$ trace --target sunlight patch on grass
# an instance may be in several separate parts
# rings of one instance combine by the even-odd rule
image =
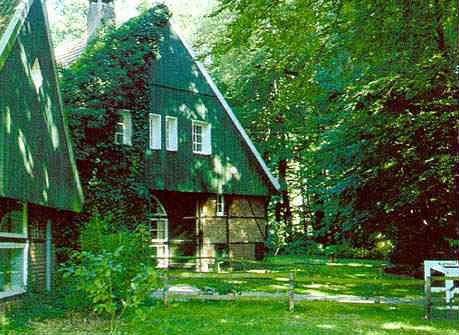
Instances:
[[[266,274],[270,272],[268,270],[260,269],[252,269],[254,270],[249,270],[246,272],[251,273]]]
[[[309,285],[303,285],[301,286],[307,288],[311,289],[315,289],[326,288],[327,286],[320,284],[311,284]]]
[[[272,289],[279,290],[286,290],[287,288],[286,286],[278,285],[275,284],[267,286]]]
[[[322,325],[317,325],[317,328],[326,329],[330,330],[331,329],[335,329],[336,327],[336,325],[328,324],[320,324]]]
[[[282,277],[278,277],[273,279],[276,281],[287,282],[290,280],[288,278]]]
[[[242,284],[247,283],[247,281],[237,280],[225,280],[226,283],[235,284]]]
[[[357,263],[327,263],[327,266],[332,266],[341,267],[345,266],[352,267],[360,267],[369,268],[373,268],[376,266],[371,264]]]
[[[397,330],[404,329],[417,331],[421,331],[430,332],[435,330],[433,327],[429,326],[416,326],[410,325],[400,322],[390,322],[388,323],[384,323],[381,328],[387,330]]]

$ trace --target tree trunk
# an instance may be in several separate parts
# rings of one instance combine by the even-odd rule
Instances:
[[[292,221],[292,214],[290,202],[288,189],[286,180],[288,168],[288,163],[286,159],[281,159],[278,165],[279,176],[279,180],[283,188],[281,195],[281,200],[276,206],[275,214],[276,218],[276,221],[284,223],[286,228],[287,236],[287,240],[291,236],[293,232]]]

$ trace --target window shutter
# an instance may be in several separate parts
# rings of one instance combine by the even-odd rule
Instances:
[[[157,114],[150,114],[150,149],[155,150],[160,150],[161,148],[161,115]]]
[[[132,127],[132,121],[130,112],[124,112],[123,115],[123,121],[124,133],[123,144],[128,145],[132,145],[132,132],[133,134]]]
[[[168,117],[170,116],[166,117],[166,149],[172,151],[177,151],[178,147],[178,125],[177,118],[175,117]]]

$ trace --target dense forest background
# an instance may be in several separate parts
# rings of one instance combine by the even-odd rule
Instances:
[[[331,254],[370,257],[390,256],[394,264],[418,264],[425,258],[452,257],[459,246],[458,202],[458,55],[458,3],[454,1],[426,0],[353,1],[328,0],[318,1],[228,0],[195,2],[172,0],[166,1],[179,25],[193,44],[283,186],[283,192],[273,200],[271,211],[271,237],[269,242],[274,252],[305,254],[324,251]],[[53,13],[55,43],[60,46],[84,35],[87,0],[69,1],[55,0],[47,2]],[[141,13],[152,5],[149,0],[128,2],[121,0],[117,4]]]

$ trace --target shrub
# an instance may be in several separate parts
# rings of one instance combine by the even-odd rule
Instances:
[[[61,271],[70,295],[68,299],[70,307],[88,308],[98,315],[104,315],[110,317],[113,330],[116,321],[127,309],[138,307],[146,302],[150,292],[159,286],[158,276],[155,267],[154,261],[148,249],[149,245],[148,230],[141,224],[133,233],[126,230],[114,231],[109,219],[103,219],[96,215],[83,229],[80,240],[81,250],[73,253],[70,260],[66,263]]]
[[[283,249],[283,253],[288,255],[303,256],[309,256],[314,257],[322,255],[322,249],[320,244],[314,241],[303,236],[301,236],[286,245]]]

